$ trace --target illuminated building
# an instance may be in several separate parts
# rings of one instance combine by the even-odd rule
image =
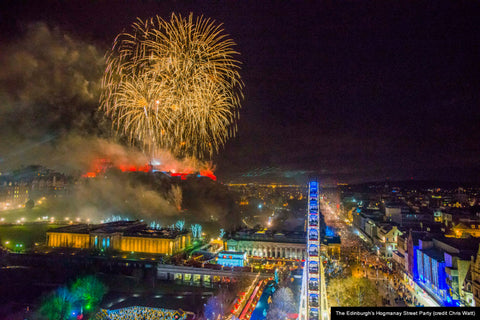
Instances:
[[[217,263],[224,266],[233,267],[241,267],[245,266],[245,262],[247,258],[245,252],[226,251],[222,251],[218,253]]]
[[[437,237],[433,238],[428,238],[419,239],[419,245],[415,252],[416,264],[413,266],[416,283],[429,292],[438,301],[444,306],[462,306],[469,303],[465,300],[465,296],[463,285],[467,276],[468,271],[471,266],[471,257],[475,252],[478,247],[478,243],[469,239],[461,239]]]
[[[11,209],[21,207],[23,207],[30,198],[30,186],[27,182],[19,181],[4,181],[0,180],[0,210],[5,209]]]
[[[274,258],[305,259],[306,256],[305,237],[304,233],[301,233],[302,237],[291,235],[286,235],[282,233],[270,234],[258,232],[252,234],[248,233],[238,233],[234,235],[226,241],[226,246],[228,250],[240,252],[246,252],[248,256],[253,256]]]
[[[384,258],[389,259],[392,257],[394,251],[397,250],[397,237],[403,233],[394,226],[387,224],[380,224],[377,229],[377,238],[375,239],[375,243],[378,248],[377,253]]]
[[[404,204],[386,204],[385,209],[385,218],[389,221],[393,222],[401,226],[406,226],[416,224],[420,221],[426,222],[430,222],[431,219],[423,214],[412,212],[409,207]]]
[[[28,166],[28,167],[18,170],[13,173],[0,174],[0,210],[10,209],[22,207],[31,199],[38,203],[42,202],[38,200],[46,197],[53,197],[62,196],[66,193],[68,188],[67,183],[67,177],[64,175],[45,168],[40,166]]]
[[[461,222],[455,225],[452,229],[453,233],[452,235],[457,238],[467,237],[469,236],[476,237],[480,237],[480,223],[477,221],[472,221],[468,226],[465,222]]]
[[[471,280],[473,297],[475,302],[475,307],[480,307],[480,245],[479,248],[477,252],[476,258],[474,263],[472,263],[471,270]]]
[[[52,247],[57,247],[119,251],[148,253],[159,254],[172,254],[181,251],[191,243],[191,236],[189,232],[175,229],[149,229],[145,223],[137,221],[119,221],[109,223],[94,225],[80,224],[63,227],[47,232],[47,246]]]
[[[448,298],[451,304],[451,298],[448,294],[447,289],[445,267],[445,259],[442,251],[432,246],[432,242],[427,240],[420,240],[420,248],[416,250],[417,262],[417,268],[419,276],[419,282],[430,292],[443,301],[447,301]]]

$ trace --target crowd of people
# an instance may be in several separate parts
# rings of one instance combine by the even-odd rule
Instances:
[[[157,319],[168,320],[183,320],[186,318],[186,314],[181,311],[161,309],[159,308],[153,308],[145,307],[136,306],[114,310],[107,310],[103,309],[96,315],[95,319],[100,320],[153,320]]]

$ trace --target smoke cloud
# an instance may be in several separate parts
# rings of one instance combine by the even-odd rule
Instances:
[[[170,223],[178,218],[179,213],[175,207],[162,191],[147,182],[142,180],[139,174],[125,174],[117,172],[109,172],[108,176],[92,179],[83,179],[79,181],[72,187],[71,194],[66,197],[56,198],[49,201],[49,208],[53,214],[59,214],[60,216],[79,217],[84,220],[89,219],[96,222],[110,218],[113,216],[119,216],[123,218],[151,221],[160,221],[163,223]]]
[[[43,165],[68,173],[88,170],[95,158],[106,158],[116,165],[144,165],[155,159],[163,170],[189,172],[212,169],[208,163],[189,158],[178,160],[169,151],[160,151],[152,158],[144,154],[137,149],[123,146],[119,143],[113,142],[109,135],[110,124],[106,123],[102,115],[97,113],[100,93],[100,84],[105,62],[102,50],[91,44],[78,40],[56,28],[51,28],[41,22],[29,26],[21,39],[7,44],[0,56],[0,165],[4,170],[34,163]]]
[[[38,146],[51,145],[68,132],[90,132],[98,130],[95,118],[100,90],[100,81],[104,63],[103,55],[99,49],[92,45],[75,39],[57,29],[48,27],[45,23],[37,23],[29,26],[22,38],[6,44],[0,55],[0,136],[0,166],[7,166],[21,158],[29,158],[38,159],[42,149]]]
[[[13,131],[19,132],[26,137],[30,137],[40,134],[44,134],[49,129],[53,131],[68,130],[82,127],[90,114],[96,110],[100,89],[100,81],[104,65],[103,55],[99,49],[92,45],[75,39],[63,33],[58,29],[52,29],[43,23],[38,23],[29,26],[23,38],[6,45],[0,57],[0,87],[2,98],[2,105],[1,112],[3,123],[8,114],[7,127]]]

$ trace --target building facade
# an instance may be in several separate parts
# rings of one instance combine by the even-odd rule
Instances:
[[[305,259],[306,255],[306,246],[305,242],[301,243],[289,242],[280,242],[256,240],[230,239],[226,241],[227,249],[234,251],[245,252],[249,256],[253,256],[273,258]]]
[[[476,261],[472,264],[471,273],[471,280],[473,297],[475,302],[475,307],[480,307],[480,245],[475,260]]]
[[[90,249],[145,253],[160,254],[172,254],[181,251],[191,244],[191,235],[186,231],[167,229],[149,229],[146,224],[136,221],[120,221],[96,225],[88,225],[82,224],[63,227],[47,232],[47,246],[52,247],[58,247],[84,249]]]
[[[472,304],[470,296],[472,283],[474,288],[474,267],[471,261],[478,247],[478,242],[473,242],[469,239],[462,239],[448,238],[440,236],[432,237],[426,236],[418,240],[418,246],[415,246],[414,252],[415,256],[413,268],[414,281],[423,288],[443,306],[467,306]]]
[[[377,254],[382,257],[386,259],[392,258],[393,252],[397,250],[397,237],[403,233],[395,226],[387,224],[381,224],[377,230],[377,238],[375,239],[375,243],[377,247]]]
[[[222,251],[218,253],[217,262],[219,264],[223,266],[232,267],[244,267],[246,263],[247,257],[246,258],[246,253],[242,252],[228,251]]]

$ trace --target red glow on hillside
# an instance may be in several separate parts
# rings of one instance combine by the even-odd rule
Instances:
[[[103,159],[102,158],[98,159],[95,159],[92,164],[89,171],[81,177],[90,178],[94,178],[100,174],[104,174],[107,169],[112,167],[113,163],[107,159]]]
[[[217,179],[213,172],[211,170],[207,169],[205,170],[200,170],[200,176],[208,177],[209,178],[213,180],[214,181],[218,180]]]
[[[123,172],[149,172],[152,170],[151,166],[146,164],[146,165],[141,166],[123,165],[118,165],[117,168]]]
[[[172,170],[168,170],[170,176],[175,177],[179,177],[183,180],[186,180],[187,176],[193,174],[193,171],[190,170],[178,172],[174,169],[170,169]]]
[[[174,169],[169,169],[158,167],[153,166],[149,164],[142,165],[138,166],[129,164],[115,164],[108,159],[97,159],[93,162],[89,171],[82,175],[82,177],[87,178],[94,178],[100,175],[105,174],[108,169],[115,168],[123,172],[145,172],[160,171],[165,173],[172,177],[179,177],[183,180],[187,180],[187,176],[195,174],[195,171],[188,169],[183,171],[179,171]],[[211,169],[206,169],[201,171],[197,174],[200,176],[207,177],[215,181],[218,180]]]
[[[87,172],[86,174],[82,175],[82,177],[87,178],[95,178],[97,174],[98,173],[92,172]]]

